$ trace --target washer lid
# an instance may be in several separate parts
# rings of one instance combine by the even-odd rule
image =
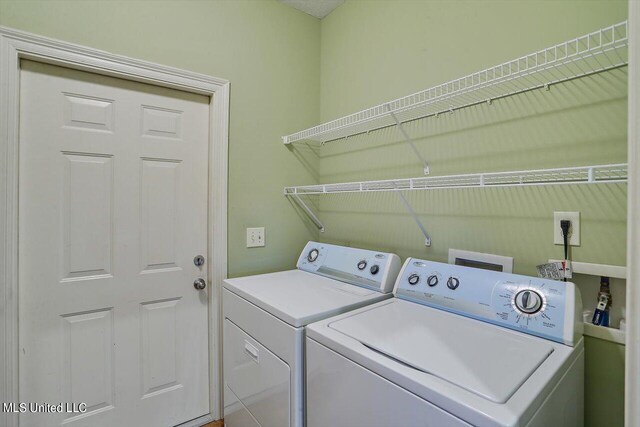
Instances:
[[[522,334],[436,309],[402,301],[396,301],[330,323],[329,327],[350,337],[387,357],[451,383],[496,403],[505,403],[553,351],[553,346]]]
[[[300,270],[292,270],[280,272],[224,280],[224,287],[289,324],[296,327],[304,326],[312,322],[336,315],[391,296],[376,291],[345,283]]]

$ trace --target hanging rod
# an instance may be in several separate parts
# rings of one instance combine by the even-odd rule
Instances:
[[[283,137],[283,143],[289,144],[301,141],[325,143],[397,125],[390,111],[401,124],[476,105],[542,88],[547,89],[553,85],[592,75],[628,66],[628,22],[624,21],[619,23],[495,66],[392,101],[307,129]]]
[[[500,187],[512,187],[558,185],[617,183],[627,182],[627,164],[602,165],[530,170],[452,175],[394,179],[384,180],[297,186],[284,188],[284,194],[288,196],[332,194],[337,193],[358,193],[405,190],[423,190]]]

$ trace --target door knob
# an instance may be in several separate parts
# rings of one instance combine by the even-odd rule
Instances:
[[[195,289],[200,290],[202,290],[206,288],[206,282],[204,279],[200,278],[199,278],[194,281],[194,285]]]

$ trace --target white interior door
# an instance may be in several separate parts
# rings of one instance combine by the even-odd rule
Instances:
[[[86,404],[86,413],[21,413],[20,425],[145,426],[175,425],[209,413],[208,292],[194,289],[194,280],[206,277],[206,266],[196,267],[193,257],[207,254],[208,97],[23,60],[21,77],[19,216],[19,279],[20,401],[25,402]]]

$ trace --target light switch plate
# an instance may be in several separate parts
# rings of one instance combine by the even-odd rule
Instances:
[[[562,235],[562,231],[560,225],[560,220],[568,220],[572,223],[569,232],[569,246],[580,246],[580,212],[554,212],[554,244],[563,246],[564,242]]]
[[[247,242],[246,244],[247,248],[258,247],[265,247],[265,231],[264,227],[257,227],[253,228],[246,228],[246,236]]]

